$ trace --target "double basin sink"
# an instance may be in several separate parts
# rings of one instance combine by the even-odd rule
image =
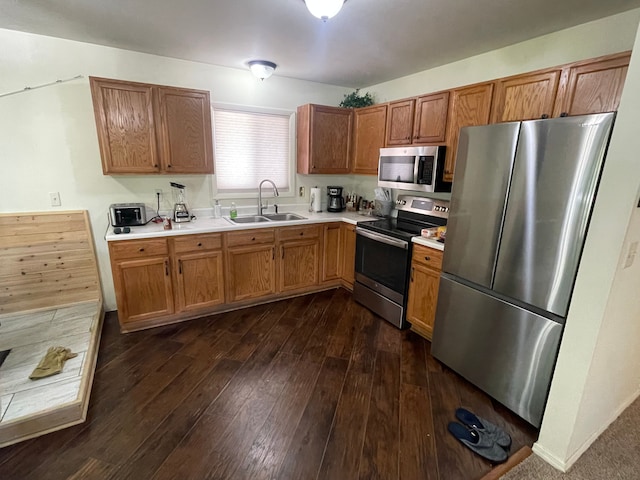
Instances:
[[[228,218],[231,222],[239,224],[254,223],[277,221],[283,221],[304,220],[307,218],[293,213],[277,213],[275,214],[251,215],[239,216],[235,218]]]

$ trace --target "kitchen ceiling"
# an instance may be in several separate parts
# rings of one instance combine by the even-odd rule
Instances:
[[[311,15],[302,0],[135,0],[88,1],[84,0],[0,0],[0,27],[176,58],[236,68],[246,68],[246,62],[253,59],[268,59],[278,64],[275,75],[353,88],[364,87],[414,73],[634,8],[640,7],[639,0],[347,0],[339,14],[325,23]]]

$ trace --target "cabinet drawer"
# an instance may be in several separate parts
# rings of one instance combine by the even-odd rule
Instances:
[[[279,229],[278,233],[280,241],[292,240],[305,238],[312,238],[319,237],[319,227],[316,225],[304,225],[306,226],[301,226],[283,227]]]
[[[417,244],[414,244],[412,261],[440,271],[442,267],[443,252],[439,250],[434,249]]]
[[[249,230],[227,233],[227,247],[233,247],[237,246],[267,243],[275,243],[275,230],[271,228],[266,228],[264,229]]]
[[[110,255],[112,260],[117,260],[129,258],[137,258],[168,254],[168,248],[166,238],[157,238],[155,239],[109,242],[109,247]]]
[[[175,253],[191,252],[205,250],[220,250],[222,247],[222,234],[204,234],[202,235],[188,235],[172,238]]]

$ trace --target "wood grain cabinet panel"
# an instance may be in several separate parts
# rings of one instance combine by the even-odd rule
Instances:
[[[319,284],[319,272],[320,250],[319,239],[315,239],[283,242],[280,246],[279,277],[279,292],[286,292],[292,290],[297,290]]]
[[[564,81],[558,94],[554,116],[569,115],[578,115],[616,111],[618,108],[627,73],[630,57],[630,51],[619,54],[602,57],[593,60],[575,63],[567,69],[564,75]]]
[[[90,76],[90,83],[103,169],[103,174],[213,174],[213,151],[209,91],[186,89],[100,78]]]
[[[158,110],[160,117],[160,137],[161,141],[163,166],[167,173],[193,174],[202,173],[213,173],[213,160],[211,116],[210,109],[209,92],[165,87],[158,87]]]
[[[350,172],[350,161],[352,137],[353,109],[308,104],[298,107],[297,112],[297,174],[345,174]]]
[[[222,251],[190,253],[177,255],[175,259],[174,271],[176,272],[176,296],[178,311],[190,311],[223,304],[225,300],[224,293],[224,282],[223,255]]]
[[[271,244],[259,244],[255,245],[226,248],[227,271],[228,301],[233,302],[251,299],[269,295],[276,293],[275,245]]]
[[[133,84],[112,80],[90,77],[90,82],[103,170],[104,175],[115,173],[159,173],[160,163],[155,134],[155,119],[153,107],[153,86],[143,84]]]
[[[341,276],[345,285],[352,289],[355,281],[355,267],[356,245],[356,234],[355,230],[356,226],[351,224],[344,223],[341,225],[340,254]]]
[[[340,264],[342,230],[341,223],[332,223],[323,225],[322,271],[322,281],[327,282],[339,280],[341,276],[341,262]]]
[[[444,143],[446,139],[446,132],[449,104],[449,91],[417,97],[416,102],[412,144],[425,144]]]
[[[414,245],[411,268],[408,300],[407,307],[407,319],[411,324],[411,329],[430,340],[432,336],[437,303],[443,252],[420,245]]]
[[[545,118],[552,116],[561,73],[561,69],[522,75],[497,80],[493,99],[491,123],[497,123]]]
[[[451,97],[450,108],[447,131],[447,148],[444,173],[444,181],[453,181],[459,134],[460,128],[467,126],[485,125],[489,123],[494,83],[485,83],[457,89],[450,91]]]
[[[399,101],[389,102],[388,107],[386,133],[386,146],[391,146],[410,145],[412,142],[415,105],[415,99],[407,99]]]
[[[387,111],[387,105],[377,105],[369,107],[354,109],[354,138],[353,173],[376,175],[378,170],[379,149],[385,146],[385,134]]]

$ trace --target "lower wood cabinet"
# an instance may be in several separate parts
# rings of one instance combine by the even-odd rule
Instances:
[[[169,323],[201,314],[235,308],[233,304],[245,305],[271,297],[275,299],[286,295],[316,291],[324,285],[339,285],[342,278],[344,285],[353,286],[353,267],[355,255],[355,226],[337,222],[323,225],[318,224],[245,230],[221,233],[182,235],[149,239],[113,241],[108,242],[120,324],[123,331],[131,331]]]
[[[275,230],[271,229],[248,230],[226,233],[226,259],[227,297],[229,302],[234,302],[251,299],[276,293]]]
[[[125,330],[127,324],[138,322],[174,313],[173,293],[169,254],[167,240],[163,239],[135,240],[109,243],[112,270],[115,290],[118,307],[118,319]]]
[[[356,243],[356,238],[355,225],[343,223],[341,226],[341,235],[340,256],[341,272],[340,274],[344,284],[352,289],[355,281],[355,265]]]
[[[176,310],[180,312],[197,310],[222,304],[225,302],[224,288],[224,276],[222,242],[222,234],[206,234],[202,235],[189,235],[171,238],[170,243],[173,254],[173,267],[175,282]]]
[[[279,267],[278,292],[285,292],[307,288],[319,284],[320,250],[320,228],[316,225],[304,226],[285,227],[278,229],[278,233],[280,258],[278,259]]]
[[[322,282],[328,282],[341,279],[341,264],[340,260],[341,248],[342,229],[340,221],[335,223],[324,224],[323,229],[322,269]]]
[[[411,268],[411,272],[407,310],[407,319],[411,324],[411,329],[430,340],[432,336],[435,317],[441,270],[443,252],[438,250],[419,245],[414,245]]]

